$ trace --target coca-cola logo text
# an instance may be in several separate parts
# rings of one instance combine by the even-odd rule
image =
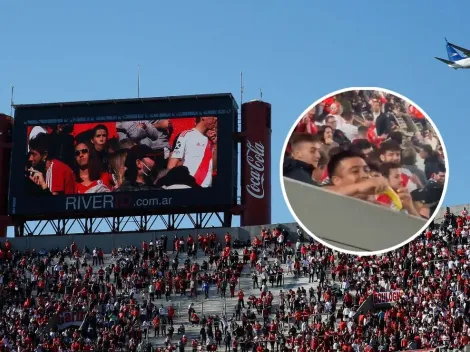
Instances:
[[[246,161],[250,169],[250,183],[246,185],[246,189],[249,194],[255,198],[260,199],[264,198],[264,175],[265,165],[264,154],[265,150],[264,146],[261,142],[257,142],[253,144],[247,140]]]

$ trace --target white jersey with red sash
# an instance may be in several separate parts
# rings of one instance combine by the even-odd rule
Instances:
[[[413,173],[411,173],[408,169],[402,168],[401,170],[402,186],[407,188],[407,189],[410,193],[418,188],[417,184],[412,180]]]
[[[171,157],[182,160],[183,166],[187,167],[190,173],[196,180],[199,185],[203,187],[210,187],[212,184],[213,160],[213,143],[202,133],[195,129],[191,129],[181,133],[177,140],[173,153]]]

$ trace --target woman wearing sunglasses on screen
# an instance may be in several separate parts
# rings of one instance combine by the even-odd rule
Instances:
[[[109,174],[102,172],[102,163],[100,158],[92,144],[89,142],[80,142],[75,147],[75,160],[74,173],[76,178],[75,187],[75,194],[94,193],[101,193],[110,192],[112,188]]]

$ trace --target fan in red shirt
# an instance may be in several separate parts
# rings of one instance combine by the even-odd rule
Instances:
[[[425,119],[425,117],[423,113],[418,109],[412,105],[409,105],[408,110],[407,108],[408,114],[417,119],[421,119],[419,120]]]
[[[73,172],[69,166],[58,160],[49,157],[49,136],[44,133],[40,133],[29,142],[29,156],[28,160],[31,166],[30,173],[30,179],[44,190],[48,189],[53,195],[66,194],[74,194],[75,185]]]
[[[186,240],[186,241],[188,248],[191,248],[193,246],[194,242],[194,240],[192,236],[190,235],[192,234],[188,234],[188,236]]]
[[[195,127],[196,123],[196,118],[192,117],[193,118],[187,118],[175,119],[171,120],[173,131],[169,139],[169,143],[171,147],[172,146],[177,138],[180,134],[181,132],[185,131],[190,130]]]
[[[80,351],[81,347],[80,342],[77,341],[73,343],[71,347],[72,351]]]
[[[91,132],[92,136],[91,141],[93,145],[96,150],[97,151],[102,153],[106,150],[106,146],[108,142],[109,138],[109,133],[108,129],[105,125],[101,124],[100,124],[96,126],[95,126]]]
[[[115,138],[119,138],[116,127],[116,122],[101,122],[99,123],[86,123],[74,124],[72,135],[77,139],[83,139],[80,137],[78,138],[76,137],[81,135],[83,136],[86,134],[90,136],[83,137],[86,140],[90,140],[91,142],[92,137],[91,135],[94,128],[98,125],[102,125],[106,126],[108,133],[108,139]]]
[[[296,128],[295,132],[306,133],[317,134],[318,130],[318,128],[315,123],[315,113],[314,109],[309,110],[299,123]]]
[[[94,147],[92,146],[91,142],[85,142],[75,145],[75,159],[76,163],[75,174],[75,193],[81,194],[88,193],[98,193],[109,192],[112,188],[109,174],[102,172],[101,160],[97,154]]]
[[[226,246],[230,247],[231,241],[231,237],[230,233],[227,232],[224,236],[225,241],[226,245]]]
[[[382,142],[388,137],[386,136],[378,136],[377,133],[376,126],[374,123],[374,116],[371,114],[367,114],[365,117],[365,125],[367,128],[367,138],[369,142],[377,147],[379,147]]]
[[[390,186],[394,191],[399,192],[404,189],[403,188],[401,173],[401,168],[399,164],[391,163],[383,163],[380,168],[382,174],[388,181]],[[382,194],[377,197],[377,202],[388,206],[394,209],[394,205],[389,195],[385,194]]]
[[[401,164],[402,156],[402,150],[401,145],[397,142],[393,140],[387,140],[380,145],[379,152],[379,157],[382,163],[392,163]],[[416,188],[416,184],[412,176],[408,175],[405,169],[402,169],[401,172],[402,186],[407,188],[411,192]]]
[[[327,114],[330,114],[330,107],[334,102],[335,104],[335,97],[330,97],[326,99],[321,103],[324,106],[323,109]]]
[[[244,301],[244,293],[242,289],[241,288],[238,294],[238,301],[242,306],[243,307],[245,306]]]

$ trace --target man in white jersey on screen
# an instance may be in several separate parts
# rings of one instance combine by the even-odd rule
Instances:
[[[190,173],[201,187],[210,187],[212,184],[212,176],[214,168],[217,138],[214,132],[217,121],[217,117],[198,117],[196,120],[196,125],[193,129],[184,131],[179,135],[176,141],[175,146],[168,163],[168,170],[180,165],[188,167]]]

